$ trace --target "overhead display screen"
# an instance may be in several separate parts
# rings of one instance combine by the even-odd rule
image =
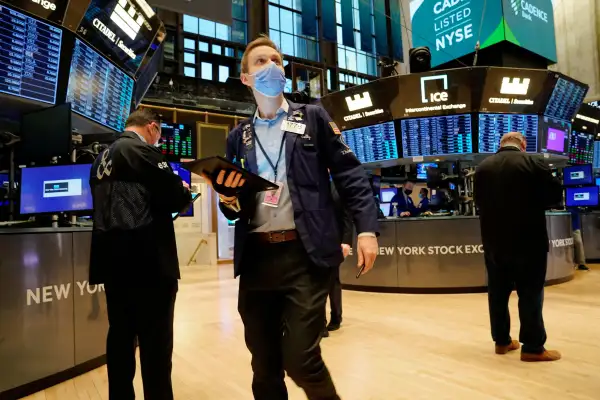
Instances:
[[[164,26],[150,6],[143,0],[92,0],[90,5],[78,29],[77,33],[105,55],[132,74],[138,70],[147,51],[158,33],[164,39]]]
[[[161,123],[161,152],[171,161],[179,162],[182,159],[196,159],[195,142],[191,127],[183,124],[177,124]]]
[[[593,164],[593,168],[596,169],[600,169],[600,141],[595,141],[594,144],[594,149]]]
[[[567,156],[569,152],[569,140],[571,128],[570,123],[563,121],[546,117],[542,117],[541,138],[541,152],[544,153],[554,154],[563,156]]]
[[[555,62],[557,61],[553,4],[553,0],[502,0],[502,5],[504,9],[504,24],[506,40]]]
[[[487,112],[495,112],[528,114],[541,113],[547,99],[548,94],[546,82],[548,81],[548,72],[543,70],[539,70],[504,68],[496,68],[490,67],[487,72],[481,100],[480,110]]]
[[[412,119],[401,120],[402,132],[403,157],[411,157],[445,155],[472,153],[472,130],[471,117],[468,113],[462,115],[458,115]]]
[[[512,132],[519,132],[525,136],[527,143],[527,152],[536,153],[538,150],[538,123],[539,117],[536,115],[510,114],[479,114],[478,135],[478,149],[479,153],[496,153],[500,148],[500,142],[503,135]]]
[[[572,164],[592,164],[594,160],[594,135],[584,132],[580,132],[573,130],[570,135],[569,154],[569,162]]]
[[[399,158],[395,130],[393,122],[388,122],[367,127],[344,131],[342,133],[345,142],[355,154],[361,163],[375,162]]]
[[[67,93],[67,102],[71,102],[72,110],[118,132],[122,132],[125,127],[125,122],[129,114],[134,83],[133,79],[128,76],[118,68],[81,41],[76,38],[71,63],[71,68]]]
[[[457,114],[465,113],[471,111],[471,87],[481,84],[485,76],[486,68],[476,69],[459,69],[440,71],[423,75],[406,75],[399,77],[402,95],[396,97],[392,108],[395,119],[401,118],[423,116]]]
[[[470,1],[448,0],[444,1],[436,0],[410,0],[410,10],[412,25],[412,47],[428,46],[431,52],[431,64],[433,68],[452,60],[474,52],[476,44],[480,41],[480,47],[484,48],[504,40],[502,9],[501,1]]]
[[[584,99],[588,89],[586,86],[571,81],[561,77],[559,77],[552,92],[551,96],[544,113],[548,117],[567,121],[571,121]]]
[[[62,33],[60,29],[30,17],[0,4],[0,92],[55,105],[57,88]]]
[[[62,25],[69,2],[69,0],[1,0],[4,2],[12,6],[23,10],[43,19]]]

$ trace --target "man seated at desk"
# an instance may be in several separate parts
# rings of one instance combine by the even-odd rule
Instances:
[[[415,183],[413,180],[409,179],[404,184],[402,188],[398,190],[398,192],[391,200],[390,214],[389,215],[390,217],[394,217],[398,216],[403,217],[417,216],[419,214],[419,210],[415,206],[411,196]]]

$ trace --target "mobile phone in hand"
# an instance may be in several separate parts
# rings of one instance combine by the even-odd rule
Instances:
[[[359,279],[362,274],[363,273],[365,268],[365,264],[363,264],[360,268],[358,274],[356,275],[356,279]]]

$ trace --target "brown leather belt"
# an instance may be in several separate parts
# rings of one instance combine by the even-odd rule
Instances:
[[[298,234],[296,230],[288,230],[286,231],[262,232],[256,232],[251,234],[251,238],[256,240],[261,243],[271,244],[278,243],[293,241],[298,239]]]

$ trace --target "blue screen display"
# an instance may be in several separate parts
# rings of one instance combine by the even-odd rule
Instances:
[[[593,168],[596,169],[600,169],[600,141],[595,141],[594,144],[593,164]]]
[[[93,209],[92,197],[89,182],[91,164],[78,164],[72,165],[29,168],[22,168],[21,174],[20,213],[23,215],[41,213],[83,211]]]
[[[600,186],[600,177],[598,177],[595,179],[596,185],[596,186]]]
[[[380,203],[380,209],[384,215],[384,216],[388,217],[390,213],[391,203]]]
[[[189,217],[194,216],[193,207],[194,209],[193,203],[199,195],[198,193],[192,193],[192,203],[187,211],[183,213],[172,213],[172,217],[173,219],[178,215],[181,217]]]
[[[387,202],[391,202],[392,198],[397,194],[397,188],[382,188],[380,191],[380,201],[384,203]]]
[[[583,185],[589,185],[593,184],[593,177],[592,168],[591,164],[587,164],[583,165],[579,165],[575,166],[565,167],[563,172],[564,178],[564,186]]]
[[[433,156],[440,155],[449,155],[471,153],[473,152],[472,141],[472,134],[471,115],[467,114],[455,115],[409,119],[403,119],[401,122],[401,130],[403,157]]]
[[[438,164],[436,163],[419,163],[421,164],[417,164],[417,179],[420,180],[426,180],[427,178],[427,168],[432,167],[438,168]]]
[[[577,111],[582,103],[587,92],[586,87],[563,78],[559,78],[554,88],[550,99],[545,110],[544,115],[549,117],[567,121],[571,121]]]
[[[8,186],[9,178],[8,174],[0,174],[0,187],[4,186],[5,183],[5,181]]]
[[[343,138],[345,142],[355,154],[361,163],[375,162],[395,159],[399,158],[394,124],[392,121],[380,124],[349,130],[342,132]]]
[[[176,174],[181,177],[183,181],[184,181],[189,185],[191,186],[191,172],[185,169],[181,166],[181,163],[170,162],[170,164],[175,174]],[[186,216],[193,216],[194,214],[193,206],[192,206],[184,213],[179,213],[179,217]]]
[[[538,116],[526,114],[479,114],[479,131],[478,136],[479,142],[478,147],[479,153],[496,153],[500,148],[500,142],[503,135],[510,132],[520,132],[525,136],[527,144],[527,152],[537,153],[538,121]]]
[[[565,205],[568,207],[591,207],[598,206],[598,199],[599,191],[598,186],[587,186],[589,187],[574,188],[570,187],[566,188]]]

